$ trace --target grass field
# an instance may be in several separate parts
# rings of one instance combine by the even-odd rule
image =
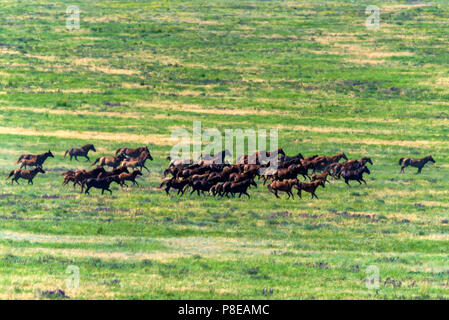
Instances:
[[[0,21],[0,177],[6,177],[20,154],[53,151],[56,157],[45,162],[46,174],[35,177],[34,186],[11,184],[2,178],[0,184],[0,299],[62,298],[50,291],[63,290],[70,299],[386,299],[448,298],[449,194],[449,97],[448,4],[444,1],[246,1],[242,0],[134,1],[75,1],[80,9],[80,30],[66,30],[66,9],[73,1],[2,1]],[[279,129],[279,145],[290,155],[298,153],[328,155],[345,152],[351,160],[370,155],[374,162],[366,185],[348,187],[340,180],[318,191],[319,202],[306,194],[302,200],[276,200],[262,185],[251,191],[251,199],[218,199],[194,196],[168,196],[158,187],[172,144],[169,133],[176,128],[191,129],[193,121],[201,121],[204,128]],[[112,154],[118,147],[148,145],[155,160],[149,163],[152,172],[140,180],[142,187],[121,189],[114,184],[112,197],[93,190],[90,196],[80,195],[76,189],[61,186],[63,170],[87,167],[87,163],[62,160],[65,149],[93,142],[98,150],[91,158]],[[437,164],[426,166],[418,176],[414,167],[399,175],[399,157],[422,157],[432,154]],[[380,30],[368,30],[365,25],[367,4],[380,6]],[[369,265],[380,269],[380,288],[368,289],[365,284]],[[79,288],[66,288],[67,266],[80,268]]]

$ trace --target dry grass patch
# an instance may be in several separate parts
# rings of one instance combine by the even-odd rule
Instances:
[[[67,130],[45,131],[41,131],[27,128],[9,127],[0,127],[0,134],[12,134],[26,136],[40,136],[66,138],[75,138],[85,140],[103,140],[120,142],[149,144],[166,146],[167,145],[171,145],[170,137],[160,134],[140,135],[136,134],[124,133],[119,132],[115,133],[91,131],[79,131],[81,132]]]
[[[59,115],[84,115],[91,116],[108,117],[131,118],[136,119],[141,117],[135,113],[130,113],[112,112],[114,111],[108,112],[96,112],[84,110],[75,110],[53,109],[40,108],[24,107],[2,107],[3,110],[13,110],[29,112],[38,113],[45,113]]]

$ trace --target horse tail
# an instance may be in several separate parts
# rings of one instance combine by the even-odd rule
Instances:
[[[405,158],[400,158],[399,161],[399,165],[401,165]]]
[[[14,170],[10,172],[8,176],[5,180],[7,180],[12,176],[14,175]]]
[[[97,158],[91,165],[92,166],[96,164],[101,158],[101,157]]]
[[[69,149],[68,151],[67,149],[64,155],[64,160],[69,152]]]

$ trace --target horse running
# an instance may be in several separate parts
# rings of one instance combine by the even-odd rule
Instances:
[[[45,175],[45,171],[40,167],[36,167],[35,169],[30,170],[26,170],[18,169],[11,171],[7,178],[5,179],[8,180],[11,176],[15,176],[12,179],[12,183],[13,185],[14,181],[18,184],[18,179],[22,178],[23,179],[28,180],[28,184],[33,184],[33,180],[35,176],[39,173],[44,173]]]
[[[90,162],[90,158],[88,157],[88,153],[91,149],[94,152],[96,152],[96,150],[93,144],[88,144],[79,148],[72,148],[67,150],[64,155],[64,157],[65,159],[68,154],[70,157],[70,161],[71,161],[73,157],[78,161],[77,156],[84,157]]]
[[[420,159],[408,158],[401,158],[399,161],[399,165],[402,165],[400,173],[404,173],[404,169],[408,166],[410,166],[418,168],[417,174],[420,174],[423,168],[427,162],[430,162],[435,163],[435,161],[431,155],[428,156]]]

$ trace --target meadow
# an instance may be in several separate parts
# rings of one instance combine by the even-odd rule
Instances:
[[[448,4],[444,1],[342,1],[281,0],[259,1],[234,0],[88,1],[21,1],[2,1],[0,20],[0,235],[0,299],[444,299],[448,298],[449,194],[449,97]],[[191,131],[193,121],[201,121],[203,128],[279,129],[279,144],[288,154],[331,155],[344,151],[351,160],[369,156],[374,161],[366,185],[349,187],[339,180],[318,191],[319,200],[311,200],[308,193],[301,199],[277,199],[262,185],[250,191],[251,199],[220,199],[209,196],[167,196],[159,186],[172,144],[170,132],[181,127]],[[139,180],[141,188],[113,186],[113,196],[93,190],[89,196],[79,194],[79,189],[61,185],[63,170],[89,168],[89,162],[63,159],[65,150],[93,142],[98,152],[90,154],[91,159],[111,154],[119,147],[148,145],[154,160],[148,162],[151,173]],[[47,173],[36,177],[33,185],[14,185],[4,180],[21,154],[50,151],[56,155],[43,165]],[[431,154],[437,162],[424,168],[420,176],[413,167],[400,175],[398,161],[400,157],[423,157]],[[380,29],[366,29],[366,6],[377,5],[380,9]],[[67,6],[80,6],[80,30],[66,29]],[[67,287],[68,266],[76,266],[80,271],[79,288]],[[371,274],[369,266],[379,269],[379,288],[368,288],[365,281]]]

